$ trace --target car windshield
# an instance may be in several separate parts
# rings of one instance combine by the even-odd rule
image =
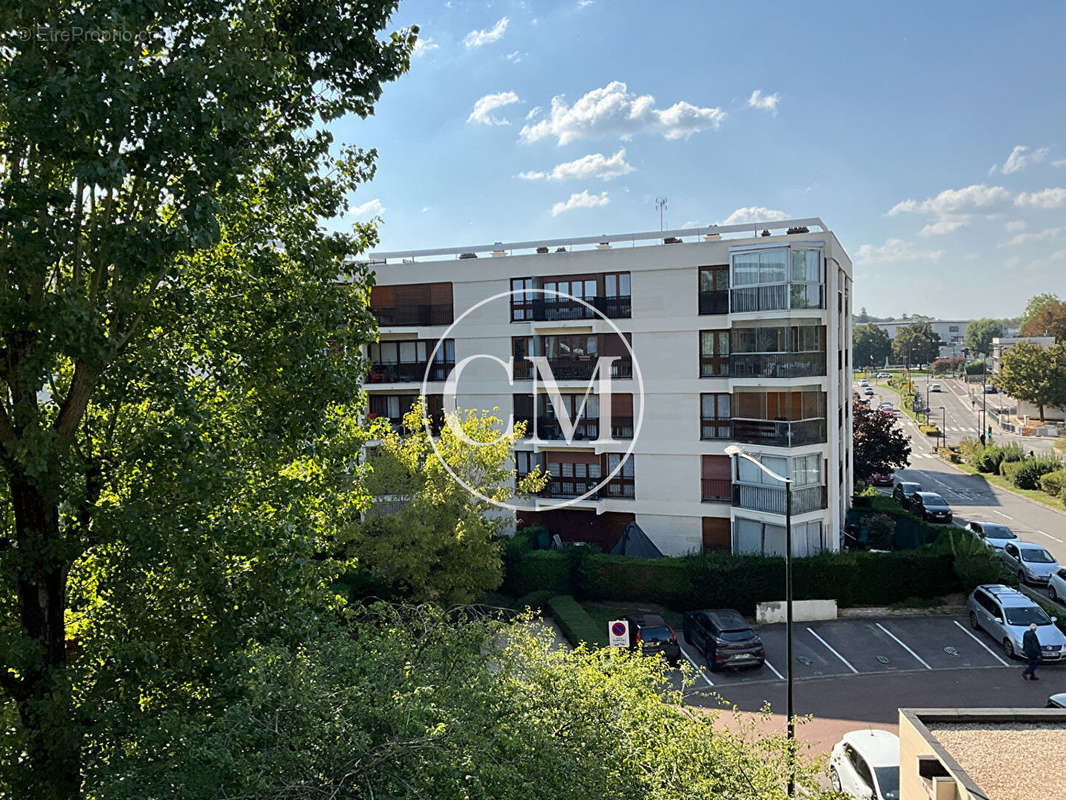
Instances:
[[[1001,539],[1015,539],[1017,538],[1010,529],[1003,525],[983,523],[982,528],[986,538]]]
[[[899,767],[875,767],[874,770],[876,780],[882,797],[886,800],[899,800],[900,795],[899,788]]]
[[[743,630],[739,631],[723,631],[716,637],[723,641],[730,642],[741,642],[750,640],[754,638],[754,633],[750,630]]]
[[[646,641],[667,642],[671,640],[671,633],[668,627],[663,626],[661,627],[642,628],[640,632],[642,640]]]
[[[1050,618],[1039,606],[1033,605],[1034,606],[1013,607],[1005,609],[1006,619],[1007,623],[1011,625],[1027,626],[1032,623],[1040,625],[1047,625],[1052,624]]]
[[[903,492],[908,493],[913,493],[921,490],[919,484],[915,483],[901,483],[900,486]]]
[[[947,505],[940,495],[933,493],[924,493],[923,500],[926,505]]]
[[[1041,548],[1023,548],[1021,551],[1021,559],[1026,562],[1033,563],[1040,563],[1045,564],[1054,563],[1054,560],[1048,552]]]

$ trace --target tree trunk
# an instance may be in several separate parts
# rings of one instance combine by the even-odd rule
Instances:
[[[72,800],[80,796],[80,762],[81,732],[74,719],[69,677],[66,672],[65,590],[68,565],[63,554],[57,505],[40,490],[34,481],[23,476],[11,476],[10,485],[15,517],[19,567],[16,585],[22,634],[35,649],[19,666],[20,679],[14,693],[25,735],[27,763],[26,783],[15,796],[45,800]]]

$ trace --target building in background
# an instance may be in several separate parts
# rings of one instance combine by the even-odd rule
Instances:
[[[564,540],[593,542],[609,550],[633,520],[664,554],[673,555],[705,550],[784,554],[785,489],[747,461],[725,455],[726,446],[737,443],[772,470],[793,476],[793,530],[795,555],[839,549],[841,525],[851,497],[851,262],[835,236],[817,219],[671,231],[371,254],[376,279],[371,306],[380,326],[380,342],[370,346],[372,368],[366,385],[370,411],[396,421],[417,395],[436,342],[457,319],[430,371],[428,405],[439,412],[444,381],[454,365],[480,353],[515,362],[513,384],[500,363],[480,358],[465,365],[459,383],[459,407],[489,409],[537,424],[538,442],[519,442],[516,455],[520,474],[540,464],[550,473],[550,482],[533,511],[518,512],[519,522],[541,522]],[[584,414],[568,443],[556,409],[526,358],[544,356],[557,381],[567,415],[574,419],[584,400]],[[598,357],[613,356],[610,430],[598,417],[603,400],[594,393],[585,399]],[[592,496],[563,510],[550,507],[584,492],[621,464],[618,474]],[[580,303],[557,297],[556,292],[582,299],[609,319],[620,332]],[[643,425],[637,437],[643,379]],[[477,305],[502,292],[505,298]]]
[[[885,322],[874,322],[874,324],[886,331],[890,339],[894,340],[900,328],[920,323],[927,322],[935,333],[940,337],[941,343],[939,357],[944,358],[962,356],[965,345],[965,337],[967,328],[974,320],[900,320]]]
[[[997,337],[992,339],[991,354],[990,353],[992,375],[999,374],[1002,368],[1002,358],[1004,353],[1019,343],[1024,342],[1038,345],[1045,350],[1055,345],[1055,338],[1050,336],[1043,337]]]
[[[1024,800],[1061,797],[1066,785],[1066,709],[994,708],[990,709],[899,709],[900,765],[900,800]]]

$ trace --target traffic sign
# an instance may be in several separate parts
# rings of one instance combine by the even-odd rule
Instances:
[[[612,647],[629,647],[629,626],[627,620],[613,620],[608,623],[609,629],[609,645]]]

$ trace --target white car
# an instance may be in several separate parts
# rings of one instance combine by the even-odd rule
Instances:
[[[900,800],[899,777],[900,749],[898,736],[888,731],[876,729],[864,729],[846,733],[840,742],[835,745],[830,756],[830,781],[833,789],[857,800]]]
[[[941,392],[942,390],[941,384],[937,383],[931,383],[928,389],[932,392]]]
[[[1048,593],[1052,600],[1066,603],[1066,568],[1060,568],[1050,577],[1048,585]]]
[[[992,550],[999,554],[1003,549],[1005,544],[1010,541],[1017,541],[1017,537],[1007,526],[997,523],[977,521],[970,521],[965,528],[986,544]]]

